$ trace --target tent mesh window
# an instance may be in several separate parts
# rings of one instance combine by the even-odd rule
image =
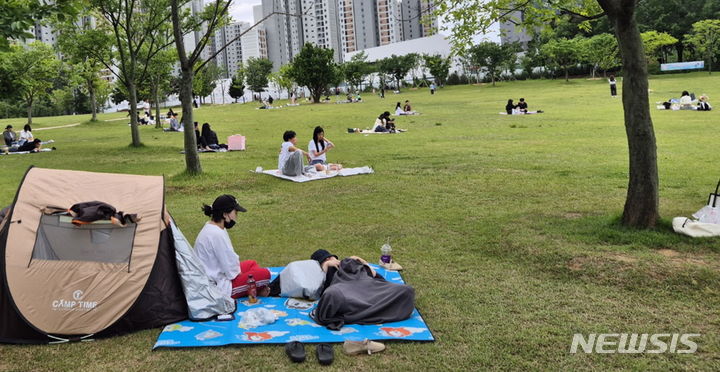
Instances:
[[[125,226],[114,225],[109,221],[97,221],[91,224],[76,226],[72,223],[71,217],[58,215],[42,215],[31,259],[104,262],[109,263],[128,263],[131,255],[136,228],[136,224],[130,222]]]

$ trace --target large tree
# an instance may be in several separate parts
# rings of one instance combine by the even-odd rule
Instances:
[[[429,70],[430,74],[434,77],[438,85],[443,86],[446,82],[451,64],[451,59],[448,57],[443,57],[439,55],[424,55],[423,58],[425,63],[425,67]]]
[[[298,54],[293,59],[292,64],[291,77],[301,86],[305,86],[309,91],[314,103],[319,103],[322,95],[325,91],[337,78],[333,54],[333,50],[324,48],[308,43],[306,43]]]
[[[395,79],[398,92],[401,88],[400,84],[401,80],[405,78],[410,71],[417,63],[417,54],[409,54],[399,56],[394,54],[382,60],[378,61],[378,69],[382,74],[391,76]]]
[[[713,59],[717,57],[717,54],[720,49],[720,20],[716,19],[709,19],[707,20],[699,21],[693,24],[693,29],[691,34],[685,36],[686,42],[708,61],[708,71],[710,75],[712,71],[712,65]]]
[[[637,0],[553,0],[531,1],[503,0],[443,0],[438,2],[437,12],[446,15],[450,22],[448,27],[452,29],[452,36],[456,49],[471,45],[473,36],[480,31],[485,31],[496,21],[506,19],[517,10],[524,12],[521,20],[513,20],[528,26],[532,29],[547,24],[548,20],[564,14],[581,21],[586,25],[588,20],[605,17],[613,27],[622,57],[623,75],[623,104],[625,116],[625,125],[629,151],[629,178],[627,196],[621,221],[623,225],[644,228],[654,227],[659,217],[659,188],[656,141],[649,109],[647,68],[639,29],[636,20]]]
[[[167,23],[171,17],[168,8],[168,0],[90,0],[92,5],[97,9],[102,18],[98,20],[98,27],[93,30],[98,40],[104,40],[102,35],[109,36],[112,41],[113,57],[111,61],[100,55],[96,55],[109,70],[113,72],[124,86],[127,92],[131,115],[130,127],[133,146],[137,147],[142,146],[137,119],[138,88],[148,77],[150,61],[167,46],[171,44],[173,40]]]
[[[363,51],[352,56],[351,59],[343,64],[343,70],[344,78],[348,85],[354,90],[358,90],[367,75],[371,72],[371,66],[366,62],[367,56]]]
[[[48,96],[53,85],[53,78],[58,75],[59,67],[59,63],[51,47],[41,42],[33,42],[26,48],[17,46],[11,47],[12,52],[9,59],[9,75],[12,86],[11,90],[21,99],[27,110],[27,123],[32,124],[33,105],[40,99]]]
[[[111,61],[111,56],[109,48],[109,40],[100,33],[92,31],[88,24],[75,22],[77,20],[67,20],[69,21],[57,24],[58,32],[58,47],[64,57],[73,67],[78,76],[82,79],[85,90],[89,96],[91,108],[91,121],[97,121],[99,91],[101,90],[102,80],[99,74],[103,67],[102,60]]]
[[[584,38],[577,37],[572,39],[561,38],[557,39],[552,39],[540,47],[541,52],[546,58],[546,60],[551,61],[556,66],[560,68],[564,71],[565,80],[569,81],[569,68],[577,65],[582,60],[584,49]]]
[[[487,75],[491,78],[492,84],[494,87],[497,78],[499,77],[503,66],[505,66],[509,60],[515,56],[513,49],[493,42],[485,41],[470,47],[467,53],[470,61],[474,67],[484,69]]]
[[[667,57],[668,49],[678,43],[678,39],[666,33],[653,31],[642,32],[641,37],[648,64],[666,63]]]
[[[586,62],[590,63],[593,67],[592,76],[594,78],[597,69],[601,69],[604,75],[606,74],[607,70],[619,66],[620,62],[620,58],[618,49],[617,40],[611,34],[603,33],[594,36],[586,40],[585,51],[584,57]]]
[[[252,57],[247,60],[246,75],[246,82],[251,91],[259,93],[265,90],[263,89],[268,86],[269,78],[273,66],[271,60],[264,58],[258,58]]]
[[[244,68],[241,64],[235,74],[232,78],[231,84],[228,90],[228,94],[237,102],[238,98],[244,97],[245,81],[245,72]]]
[[[287,64],[282,66],[281,66],[277,72],[270,74],[270,80],[274,83],[281,89],[287,90],[288,95],[289,99],[291,92],[295,90],[296,84],[292,76],[292,65]]]

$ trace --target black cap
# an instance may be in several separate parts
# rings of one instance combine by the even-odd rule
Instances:
[[[326,250],[322,249],[318,249],[311,255],[311,259],[317,261],[321,264],[327,259],[330,257],[335,257],[336,259],[340,259],[337,256],[332,254]]]
[[[14,127],[11,125],[7,125],[5,129],[10,129]]]
[[[242,212],[246,212],[246,209],[239,205],[235,197],[231,195],[226,194],[220,196],[216,198],[212,205],[212,209],[215,211],[220,211],[224,213],[232,211],[233,209]]]

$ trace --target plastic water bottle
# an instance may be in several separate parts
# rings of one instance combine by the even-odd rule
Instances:
[[[258,302],[257,301],[257,290],[255,281],[252,274],[251,273],[248,277],[247,283],[248,287],[248,302],[253,304]]]
[[[385,264],[389,264],[392,260],[392,249],[388,241],[381,247],[381,254],[380,261]]]

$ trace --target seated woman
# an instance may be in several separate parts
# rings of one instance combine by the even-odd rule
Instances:
[[[269,292],[268,286],[271,275],[268,269],[260,267],[255,261],[251,260],[240,261],[233,247],[227,230],[232,228],[236,224],[237,218],[237,212],[246,212],[246,209],[239,205],[233,195],[221,195],[215,199],[211,206],[203,205],[203,211],[205,215],[211,218],[205,225],[197,236],[194,247],[196,253],[199,260],[204,266],[206,274],[222,293],[233,298],[245,297],[248,293],[248,279],[251,274],[257,286],[259,296],[267,296]]]
[[[528,113],[528,104],[526,103],[524,98],[520,98],[519,101],[519,103],[517,105],[517,109],[522,113]]]
[[[201,136],[205,142],[206,146],[214,150],[221,149],[226,149],[229,147],[225,144],[219,144],[217,136],[215,132],[211,130],[209,123],[204,123],[202,126]]]
[[[681,95],[681,97],[679,101],[681,110],[688,110],[695,109],[693,106],[693,102],[692,98],[688,92],[689,91],[683,91]]]
[[[708,100],[707,96],[703,95],[699,98],[698,106],[697,110],[702,111],[708,111],[712,110],[712,108],[708,101]]]
[[[394,121],[390,119],[390,114],[387,110],[377,118],[374,125],[373,130],[375,132],[388,132],[395,133],[395,128]]]
[[[18,143],[19,147],[29,142],[32,142],[34,139],[32,132],[31,126],[29,124],[25,124],[23,129],[19,134]]]
[[[309,154],[296,146],[297,142],[296,133],[290,129],[283,134],[283,138],[284,142],[281,145],[280,153],[278,157],[278,169],[283,175],[290,176],[298,176],[304,174],[303,155],[309,162],[311,158]]]
[[[404,115],[406,114],[402,107],[400,102],[397,102],[396,104],[395,111],[395,115]]]
[[[313,165],[317,171],[324,171],[326,170],[337,171],[343,168],[341,164],[333,164],[327,163],[326,154],[329,150],[336,146],[324,136],[324,131],[322,127],[316,126],[313,133],[313,138],[308,145],[308,152],[310,155],[310,165]]]
[[[513,110],[517,108],[518,107],[514,104],[512,99],[509,99],[507,104],[505,108],[506,112],[508,115],[512,115],[513,114]]]
[[[412,107],[409,101],[410,100],[406,100],[404,104],[403,109],[406,113],[410,113],[412,114],[416,113],[412,110]]]
[[[194,123],[194,128],[198,150],[203,151],[212,151],[212,149],[208,147],[206,142],[205,141],[204,137],[201,136],[200,133],[198,126],[198,122],[196,120]]]

